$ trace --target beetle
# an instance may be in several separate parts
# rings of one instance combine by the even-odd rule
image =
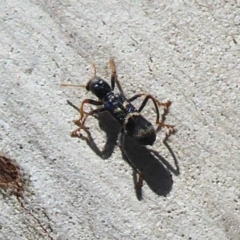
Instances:
[[[109,62],[111,70],[111,86],[104,80],[96,75],[96,68],[93,63],[94,73],[94,77],[90,79],[85,87],[87,91],[91,91],[99,100],[87,99],[83,100],[79,108],[80,118],[73,122],[79,127],[71,133],[71,137],[81,137],[80,129],[86,129],[85,124],[88,117],[107,110],[112,116],[122,127],[118,139],[118,145],[122,152],[124,157],[133,169],[138,173],[139,177],[136,188],[142,187],[143,175],[141,171],[135,167],[128,157],[123,148],[124,136],[126,133],[141,145],[153,145],[156,139],[156,131],[152,124],[145,118],[141,114],[142,111],[149,99],[152,100],[156,110],[156,124],[161,127],[166,127],[173,133],[174,125],[165,124],[158,118],[160,117],[158,106],[163,106],[167,111],[171,104],[170,100],[165,103],[159,101],[151,95],[143,93],[137,94],[130,98],[126,98],[119,84],[117,77],[116,66],[114,60],[111,58]],[[87,113],[84,112],[84,104],[89,104],[102,107],[93,110]],[[145,97],[142,103],[138,109],[131,103],[139,97]],[[120,93],[114,94],[115,83],[118,87]],[[64,86],[78,86],[80,85],[61,84]]]

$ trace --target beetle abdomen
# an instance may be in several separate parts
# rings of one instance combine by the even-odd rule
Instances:
[[[129,114],[129,116],[126,120],[126,122],[125,129],[129,136],[133,137],[136,141],[142,145],[153,145],[156,139],[156,133],[154,128],[152,124],[148,121],[139,113],[132,113],[134,114]]]

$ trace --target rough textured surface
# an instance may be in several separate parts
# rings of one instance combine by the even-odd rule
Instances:
[[[239,176],[240,98],[239,90],[240,54],[240,6],[239,1],[195,1],[191,3],[182,1],[85,1],[12,1],[3,1],[0,6],[1,18],[0,44],[1,48],[0,105],[0,150],[16,161],[29,178],[29,185],[25,193],[25,207],[34,214],[35,218],[22,208],[14,196],[0,198],[0,239],[82,239],[234,239],[240,239],[240,180]],[[94,75],[90,62],[96,62],[98,75],[109,79],[108,59],[113,56],[117,64],[118,74],[122,87],[129,97],[138,92],[149,92],[160,100],[173,102],[165,121],[176,125],[178,132],[170,137],[167,145],[163,145],[164,131],[159,131],[155,145],[147,148],[134,144],[130,139],[126,139],[126,147],[133,162],[144,171],[145,177],[141,201],[136,197],[131,169],[123,159],[118,148],[114,146],[116,140],[118,128],[107,115],[99,116],[99,120],[92,118],[87,122],[98,149],[82,140],[70,138],[69,131],[76,129],[71,120],[78,118],[77,111],[65,103],[69,100],[78,106],[83,99],[93,97],[82,89],[62,88],[61,83],[85,84]],[[150,102],[144,111],[144,115],[154,122],[155,113]],[[40,224],[48,231],[50,236],[41,228]],[[135,102],[139,107],[140,101]]]

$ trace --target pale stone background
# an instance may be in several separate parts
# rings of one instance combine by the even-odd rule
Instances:
[[[232,0],[226,1],[166,1],[90,1],[52,1],[36,0],[30,1],[2,0],[0,6],[0,57],[1,70],[0,81],[0,123],[1,151],[17,161],[30,181],[26,190],[25,205],[50,233],[48,237],[37,221],[21,208],[15,197],[0,198],[0,239],[64,239],[199,239],[240,239],[240,166],[239,162],[240,112],[239,84],[240,80],[240,2]],[[126,142],[126,148],[133,162],[143,170],[146,179],[142,191],[142,201],[138,200],[134,188],[132,169],[123,159],[118,148],[114,146],[118,129],[114,121],[102,114],[98,120],[91,118],[87,123],[97,146],[103,151],[102,158],[85,141],[71,138],[68,133],[76,128],[71,121],[78,117],[76,110],[67,104],[67,99],[77,106],[85,98],[94,97],[83,89],[63,88],[60,83],[84,84],[94,75],[90,62],[96,62],[98,75],[109,81],[108,61],[110,57],[114,57],[122,87],[129,97],[138,92],[148,92],[163,101],[171,100],[173,104],[165,122],[175,124],[178,131],[169,138],[168,145],[163,145],[164,131],[160,131],[154,146],[146,148],[135,144],[128,138]],[[153,104],[149,103],[143,114],[154,123]],[[139,107],[140,100],[133,104]]]

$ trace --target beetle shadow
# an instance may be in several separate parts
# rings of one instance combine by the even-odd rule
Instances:
[[[180,173],[178,162],[172,150],[168,145],[171,154],[174,160],[174,168],[164,157],[160,155],[158,151],[153,150],[149,149],[145,146],[138,144],[135,140],[128,136],[126,136],[124,145],[127,155],[136,168],[140,170],[143,174],[144,180],[153,192],[154,192],[158,195],[165,196],[171,191],[173,183],[172,175],[171,172],[175,175],[179,175]],[[136,189],[136,193],[139,200],[142,198],[142,193]],[[134,176],[135,181],[136,177]]]
[[[132,138],[125,133],[125,140],[123,144],[124,149],[127,156],[136,168],[140,170],[143,174],[144,180],[148,185],[152,191],[158,195],[165,196],[171,191],[173,183],[172,174],[179,175],[180,173],[178,162],[172,150],[166,141],[168,139],[165,139],[164,144],[168,149],[174,160],[174,167],[162,156],[157,151],[149,149],[145,146],[139,144]],[[83,135],[80,136],[81,139],[86,141],[88,145],[97,155],[103,159],[108,159],[112,154],[115,149],[121,127],[117,122],[108,112],[103,112],[92,116],[97,119],[100,129],[105,132],[106,136],[106,141],[101,151],[99,147],[98,147],[92,135],[90,130],[84,129],[87,136]],[[141,189],[135,189],[137,197],[140,201],[142,198],[142,194]],[[134,187],[138,179],[134,171],[133,177]],[[68,104],[78,110],[78,108],[70,102],[68,100]]]
[[[85,133],[86,131],[87,136],[80,135],[82,136],[79,137],[83,140],[85,140],[88,145],[97,155],[103,159],[108,159],[112,154],[116,146],[118,135],[121,129],[118,123],[111,116],[108,112],[103,112],[94,116],[97,120],[99,124],[100,129],[106,134],[106,141],[101,151],[100,149],[97,145],[89,129],[84,129]]]
[[[115,119],[113,119],[111,115],[106,111],[100,113],[92,115],[96,120],[99,124],[100,129],[106,134],[106,141],[101,151],[99,147],[98,147],[89,129],[85,129],[81,130],[86,132],[86,136],[81,134],[79,138],[85,141],[92,150],[96,154],[103,159],[108,159],[112,154],[116,145],[118,134],[119,133],[121,128]],[[67,103],[72,107],[79,112],[79,108],[68,100],[67,99]]]

